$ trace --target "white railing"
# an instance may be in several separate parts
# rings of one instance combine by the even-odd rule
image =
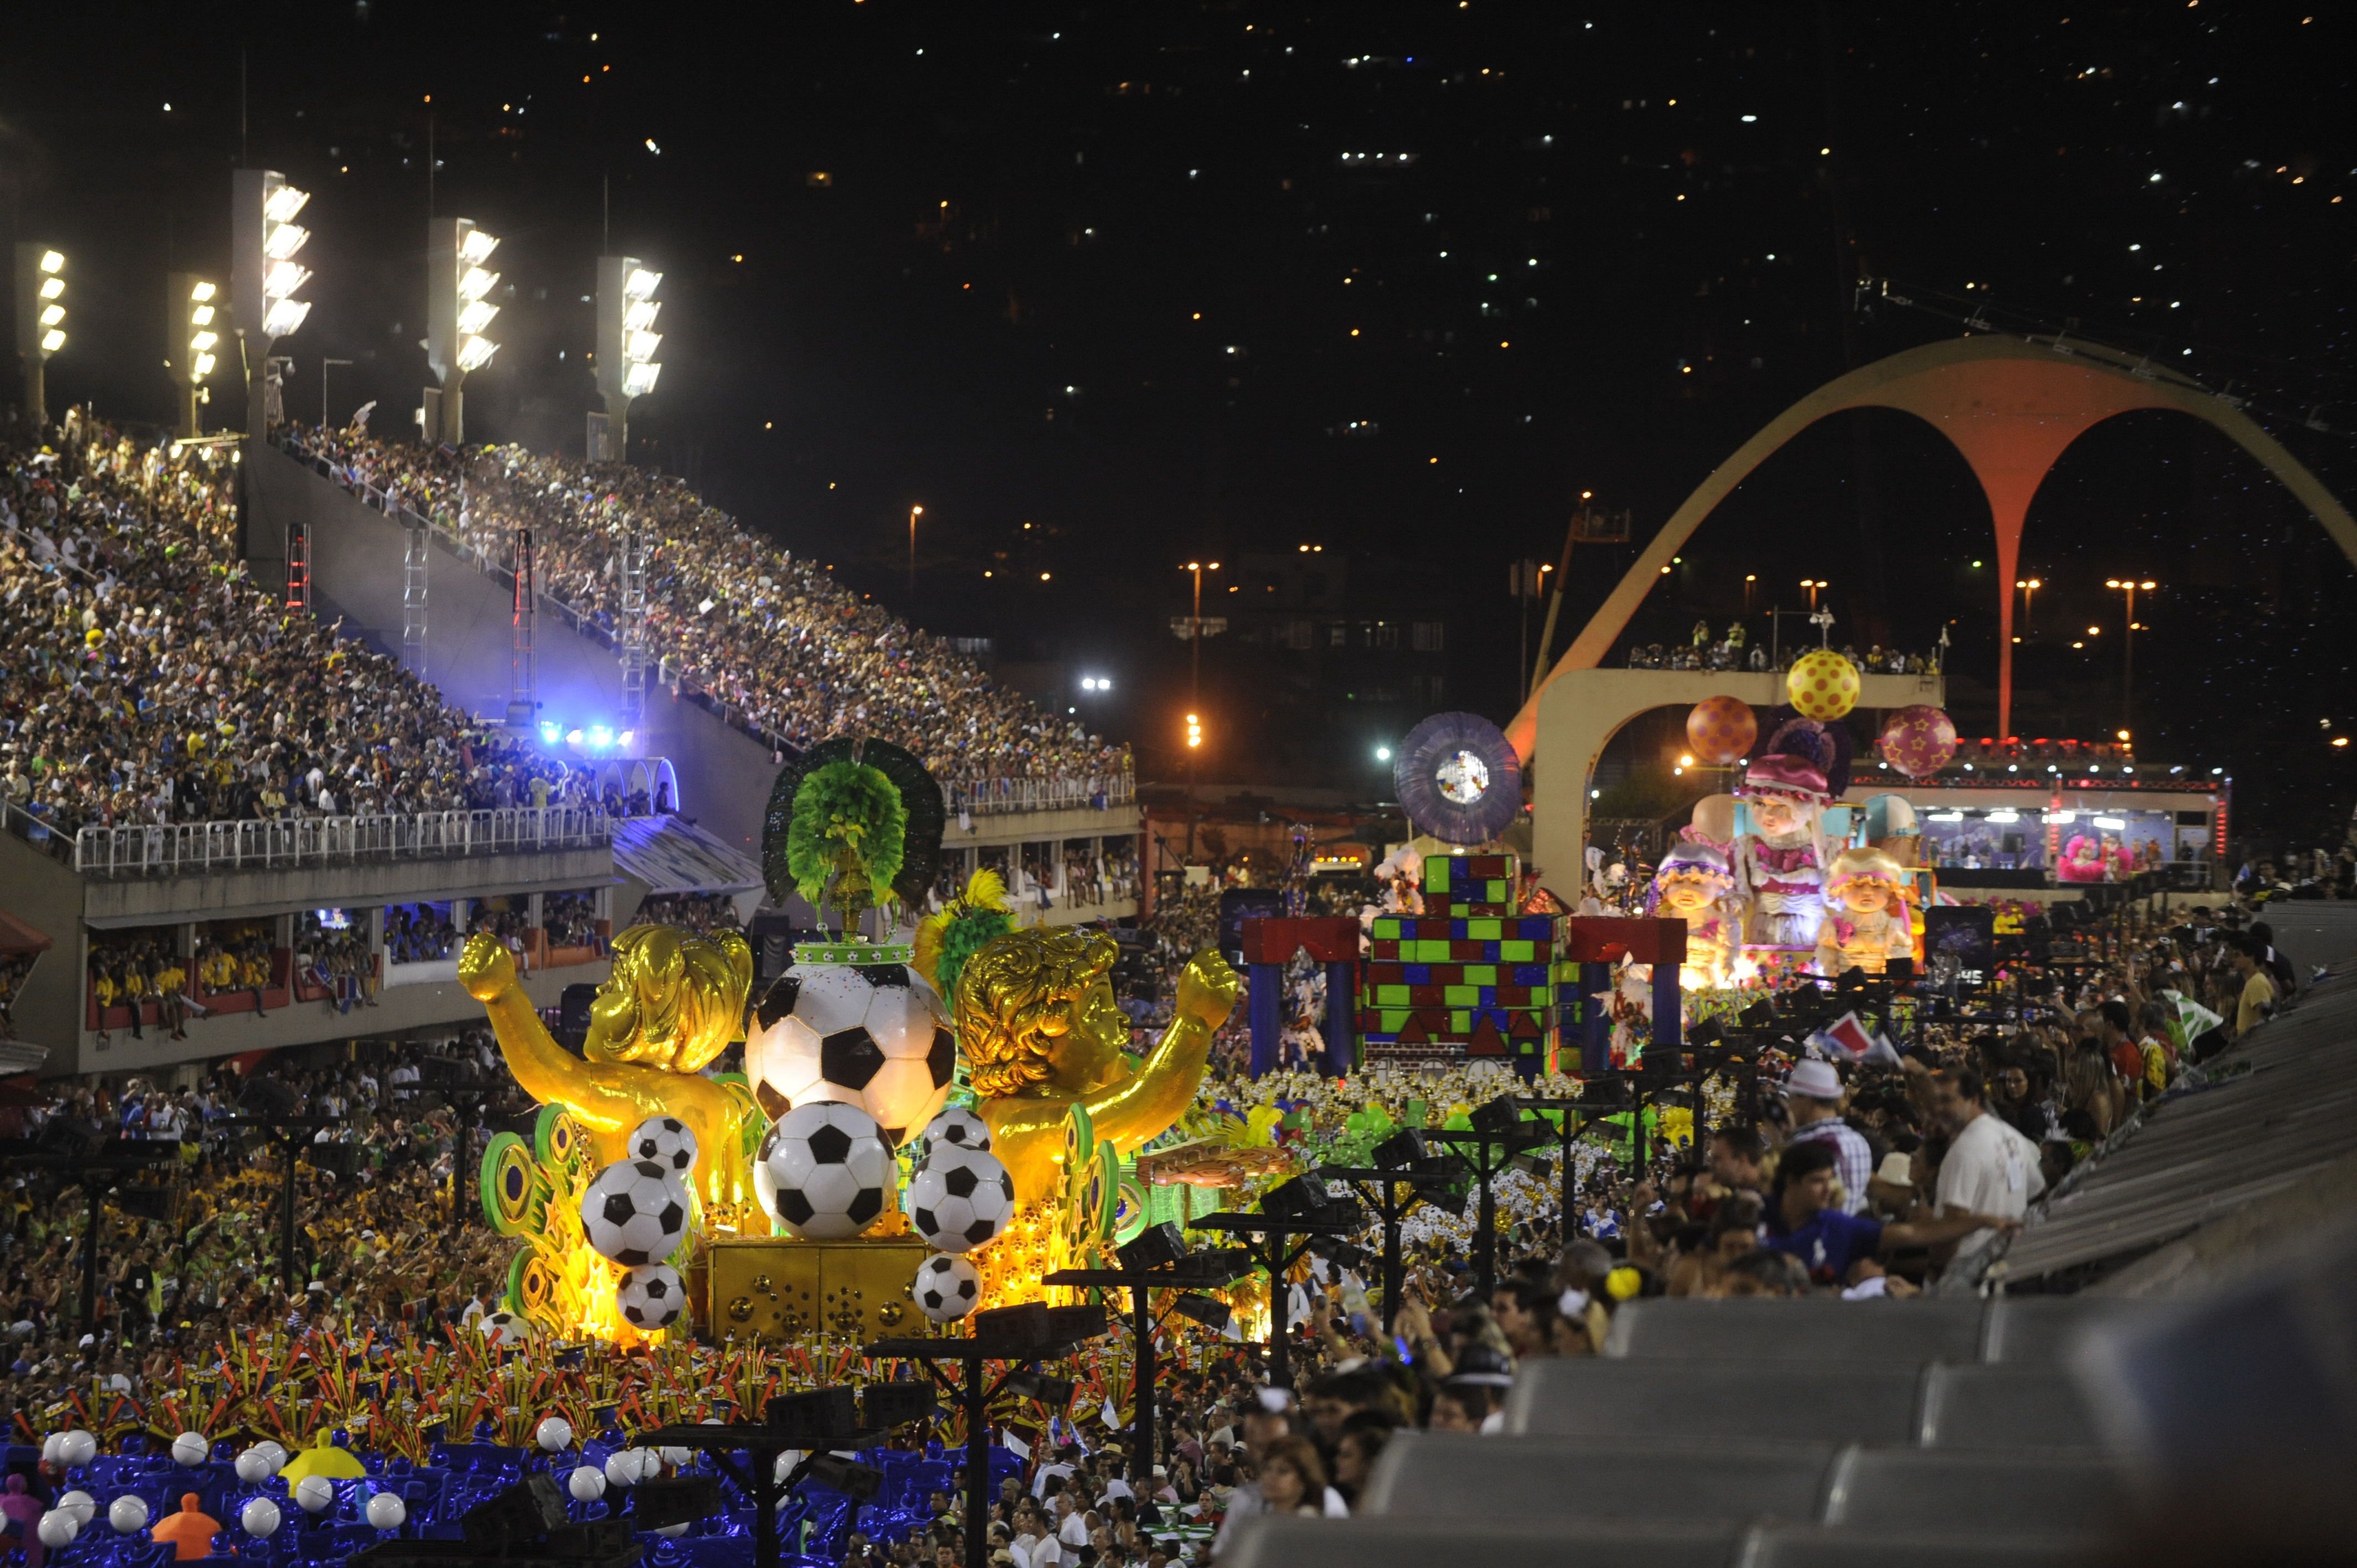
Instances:
[[[291,868],[346,861],[449,857],[596,847],[611,843],[611,819],[602,811],[576,806],[457,811],[396,815],[345,816],[81,828],[72,840],[75,870],[97,876],[156,875],[237,869]]]
[[[942,783],[945,802],[952,817],[962,811],[975,815],[1077,809],[1104,809],[1131,802],[1135,798],[1135,774],[1122,772],[1074,778],[999,778],[952,780]]]

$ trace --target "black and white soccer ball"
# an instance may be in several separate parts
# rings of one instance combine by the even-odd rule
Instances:
[[[796,963],[777,980],[757,1009],[746,1049],[747,1074],[757,1098],[773,1117],[818,1101],[855,1105],[873,1118],[892,1148],[933,1118],[947,1101],[956,1063],[955,1044],[942,1001],[929,984],[905,963],[881,962],[863,965]]]
[[[653,1160],[625,1159],[598,1171],[584,1192],[579,1209],[585,1239],[599,1255],[632,1269],[669,1257],[685,1239],[690,1211],[689,1193],[678,1173]]]
[[[483,1315],[477,1319],[478,1331],[492,1347],[510,1348],[521,1347],[532,1337],[531,1326],[522,1316],[505,1309],[500,1309]]]
[[[630,1158],[659,1164],[684,1177],[697,1158],[698,1149],[695,1134],[684,1122],[671,1115],[648,1118],[630,1133],[627,1144]]]
[[[685,1288],[679,1273],[667,1264],[654,1263],[630,1269],[617,1286],[617,1299],[622,1318],[635,1328],[648,1333],[666,1327],[678,1319],[686,1305]]]
[[[989,1125],[974,1112],[961,1108],[942,1111],[924,1130],[929,1147],[949,1145],[975,1150],[987,1150],[992,1146]]]
[[[939,1252],[920,1263],[910,1292],[925,1316],[937,1324],[960,1320],[971,1313],[978,1302],[980,1276],[974,1264],[963,1256]]]
[[[794,1235],[808,1240],[842,1240],[858,1236],[884,1212],[890,1195],[893,1161],[873,1118],[855,1105],[815,1101],[791,1111],[768,1132],[757,1153],[754,1172],[756,1192],[764,1208]]]
[[[992,1152],[936,1144],[909,1186],[909,1216],[916,1230],[931,1245],[944,1252],[960,1253],[988,1244],[1003,1230],[1015,1208],[1014,1185],[1006,1166]]]

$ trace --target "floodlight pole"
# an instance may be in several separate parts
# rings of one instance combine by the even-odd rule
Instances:
[[[258,1116],[231,1118],[228,1124],[258,1127],[279,1143],[282,1158],[280,1271],[283,1286],[290,1295],[297,1293],[295,1267],[297,1152],[321,1129],[337,1124],[337,1119],[321,1115]]]
[[[819,1455],[835,1448],[864,1446],[882,1434],[866,1429],[834,1434],[812,1444],[789,1476],[781,1481],[775,1473],[778,1456],[797,1446],[766,1423],[734,1423],[656,1427],[640,1432],[633,1442],[643,1447],[681,1447],[700,1450],[755,1503],[753,1568],[777,1568],[780,1559],[777,1514],[779,1504],[798,1485]],[[748,1453],[748,1467],[740,1471],[732,1455],[740,1447]]]
[[[1271,1295],[1270,1378],[1272,1386],[1291,1389],[1288,1330],[1289,1301],[1286,1276],[1318,1238],[1345,1236],[1355,1228],[1282,1216],[1224,1210],[1190,1221],[1191,1229],[1224,1231],[1243,1239],[1243,1249],[1269,1274]],[[1299,1246],[1288,1245],[1297,1238],[1301,1238]]]
[[[1156,1327],[1149,1303],[1154,1288],[1203,1288],[1209,1283],[1200,1273],[1189,1273],[1183,1260],[1174,1266],[1151,1269],[1062,1269],[1042,1277],[1042,1284],[1081,1287],[1126,1287],[1131,1293],[1131,1317],[1135,1343],[1133,1419],[1131,1424],[1131,1478],[1140,1484],[1150,1482],[1156,1450],[1156,1388],[1157,1378],[1157,1355],[1154,1341]]]
[[[1475,1253],[1475,1265],[1481,1300],[1486,1305],[1493,1294],[1496,1282],[1495,1231],[1496,1210],[1493,1180],[1513,1155],[1534,1143],[1517,1128],[1497,1133],[1478,1129],[1459,1131],[1426,1131],[1426,1141],[1448,1144],[1476,1178],[1479,1192],[1478,1231]]]
[[[80,1326],[82,1333],[94,1333],[100,1230],[102,1224],[102,1200],[124,1176],[172,1158],[173,1144],[125,1140],[118,1136],[107,1141],[107,1151],[90,1155],[52,1154],[31,1149],[0,1155],[0,1163],[23,1168],[48,1168],[72,1173],[80,1178],[87,1204],[80,1300]]]
[[[1384,1333],[1391,1334],[1405,1285],[1402,1258],[1402,1227],[1405,1217],[1419,1202],[1429,1201],[1423,1188],[1436,1183],[1437,1173],[1394,1169],[1326,1166],[1313,1173],[1322,1178],[1346,1181],[1378,1215],[1383,1227],[1382,1262]]]
[[[944,1337],[934,1338],[883,1339],[862,1347],[864,1359],[920,1360],[936,1383],[958,1403],[966,1422],[964,1556],[966,1568],[988,1568],[989,1478],[988,1404],[1008,1380],[1005,1372],[995,1381],[985,1382],[985,1361],[997,1360],[1032,1365],[1071,1353],[1081,1340],[1064,1338],[1029,1347],[970,1337]],[[940,1361],[962,1362],[963,1376],[953,1384],[938,1369]]]
[[[1572,1112],[1593,1109],[1585,1101],[1572,1098],[1519,1097],[1513,1102],[1519,1110],[1534,1112],[1555,1110],[1562,1114],[1556,1132],[1560,1161],[1559,1177],[1561,1187],[1560,1244],[1567,1246],[1574,1233],[1578,1191],[1572,1159],[1572,1148],[1596,1123],[1595,1120],[1583,1118],[1575,1127]]]

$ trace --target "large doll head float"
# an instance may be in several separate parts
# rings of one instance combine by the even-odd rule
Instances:
[[[1750,764],[1735,793],[1749,805],[1754,826],[1763,834],[1774,836],[1806,829],[1831,798],[1824,773],[1806,758],[1788,753],[1761,757]]]
[[[1907,885],[1907,872],[1894,857],[1876,848],[1847,849],[1834,858],[1827,872],[1826,894],[1855,914],[1901,907]]]
[[[1681,914],[1705,909],[1723,897],[1735,884],[1726,854],[1706,843],[1686,843],[1674,845],[1663,857],[1654,875],[1652,892],[1653,906]]]

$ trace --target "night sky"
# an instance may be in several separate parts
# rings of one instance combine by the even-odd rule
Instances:
[[[2344,498],[2357,493],[2350,313],[2357,201],[2351,12],[2287,5],[939,5],[833,0],[764,9],[365,4],[77,7],[16,21],[0,64],[0,222],[70,254],[74,340],[49,369],[50,403],[164,421],[163,274],[226,269],[228,171],[243,159],[310,188],[311,320],[291,339],[290,408],[316,419],[325,356],[335,417],[374,397],[379,433],[403,435],[425,371],[422,225],[431,205],[501,235],[499,359],[468,383],[468,436],[580,446],[595,257],[607,242],[665,273],[662,391],[633,410],[634,459],[688,475],[715,500],[935,629],[1117,677],[1093,718],[1165,772],[1180,727],[1187,558],[1317,543],[1411,577],[1417,612],[1447,617],[1450,703],[1508,717],[1517,695],[1510,561],[1554,557],[1580,490],[1652,529],[1752,430],[1845,368],[1964,329],[2072,330],[2226,388]],[[2233,771],[2244,829],[2336,842],[2357,793],[2357,760],[2328,741],[2357,728],[2352,568],[2287,493],[2206,426],[2151,413],[2102,426],[2069,454],[2031,510],[2022,573],[2046,581],[2017,672],[2017,733],[2107,736],[2120,717],[2117,575],[2162,583],[2139,611],[2135,721],[2142,755]],[[1829,420],[1774,458],[1705,525],[1631,631],[1682,641],[1696,618],[1803,602],[1801,578],[1829,580],[1836,641],[1955,639],[1950,704],[1968,735],[1993,730],[1996,592],[1986,510],[1960,457],[1904,414]],[[1216,772],[1254,778],[1258,650],[1214,639],[1205,651]],[[1582,547],[1564,639],[1609,587],[1631,553]],[[921,503],[918,590],[906,590],[907,508]]]

